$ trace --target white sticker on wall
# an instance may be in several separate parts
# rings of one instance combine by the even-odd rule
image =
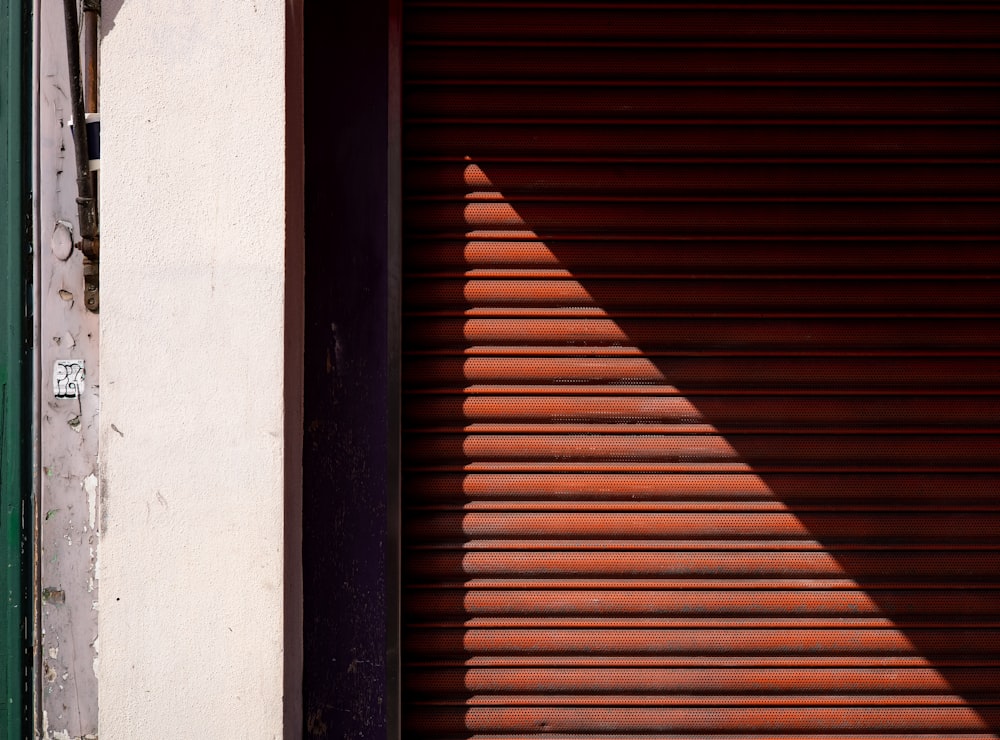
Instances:
[[[83,394],[85,387],[85,364],[83,360],[74,359],[72,360],[57,360],[54,365],[53,376],[53,390],[55,398],[78,398]]]

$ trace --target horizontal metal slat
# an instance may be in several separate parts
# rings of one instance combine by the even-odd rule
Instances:
[[[869,578],[892,573],[914,578],[953,578],[959,580],[996,580],[995,586],[1000,588],[1000,552],[840,552],[835,555],[824,552],[612,552],[523,552],[503,552],[409,553],[403,567],[407,576],[421,580],[450,580],[464,576],[608,577],[612,576],[633,577],[707,577],[713,575],[726,578],[779,577],[840,577],[847,574],[855,578]]]
[[[850,552],[909,552],[915,550],[943,553],[956,552],[966,553],[1000,551],[1000,545],[984,540],[972,539],[960,542],[932,541],[911,542],[903,538],[880,541],[866,540],[838,540],[763,538],[748,535],[744,537],[710,538],[562,538],[472,538],[461,541],[455,537],[434,542],[416,541],[406,544],[406,550],[414,552],[511,552],[522,551],[545,552],[592,552],[600,550],[619,552],[774,552],[826,552],[834,554]],[[612,513],[644,514],[681,513],[690,514],[783,513],[800,510],[803,514],[827,514],[835,512],[847,515],[878,514],[894,513],[902,516],[937,511],[946,517],[973,512],[988,514],[997,511],[998,507],[961,508],[853,507],[822,507],[745,509],[740,507],[726,508],[720,506],[663,508],[655,507],[620,509]],[[421,516],[431,512],[461,511],[457,508],[439,508],[407,507],[406,516]],[[514,507],[465,509],[469,513],[512,513]],[[533,513],[570,510],[558,510],[526,507],[518,513]],[[598,507],[576,509],[572,512],[582,514],[606,511]]]
[[[1000,515],[983,513],[972,515],[954,514],[912,513],[907,515],[831,513],[768,513],[764,514],[722,513],[648,513],[624,514],[583,513],[569,514],[530,513],[490,513],[472,512],[459,515],[445,513],[415,517],[409,523],[409,537],[414,541],[466,538],[594,538],[655,539],[796,538],[857,541],[893,539],[906,542],[987,540],[1000,536]]]
[[[685,667],[782,667],[786,668],[859,667],[996,667],[1000,662],[989,658],[971,658],[960,656],[937,656],[933,665],[929,658],[918,656],[737,656],[628,656],[592,655],[485,655],[462,658],[450,656],[437,660],[411,660],[408,665],[418,667],[453,667],[484,668],[507,667],[666,667],[670,668]]]
[[[994,467],[1000,454],[1000,436],[966,435],[903,436],[873,435],[795,435],[715,434],[693,435],[531,434],[452,434],[426,433],[405,436],[404,462],[427,464],[473,461],[481,462],[530,461],[589,462],[745,462],[755,465],[776,465],[843,464],[848,467],[880,466],[915,467]]]
[[[673,694],[657,695],[625,695],[620,693],[603,695],[545,694],[531,694],[501,695],[475,694],[460,698],[448,698],[418,699],[412,702],[414,706],[519,707],[675,707],[859,707],[926,707],[971,706],[980,707],[1000,705],[1000,694],[979,694],[971,702],[955,694],[935,694],[925,695],[900,692],[891,696],[876,694],[838,695],[834,694],[769,696],[765,695],[699,695],[685,696]]]
[[[679,320],[760,320],[765,319],[786,320],[842,320],[849,325],[860,319],[874,321],[925,319],[934,322],[991,319],[1000,318],[1000,311],[978,311],[971,313],[906,311],[902,312],[878,312],[859,310],[848,312],[788,312],[763,311],[688,312],[630,309],[610,311],[592,306],[540,307],[511,306],[455,307],[436,310],[406,312],[406,318],[438,320],[460,318],[466,321],[503,320],[613,320],[621,322],[623,332],[632,320],[662,320],[675,323]],[[524,354],[524,346],[515,343],[497,344],[466,344],[446,352],[440,348],[426,349],[410,344],[405,351],[410,354],[474,354],[486,351],[490,354]],[[628,352],[638,356],[642,354],[640,347],[620,344],[606,345],[607,350],[620,354]],[[950,347],[939,348],[930,345],[923,351],[932,356],[955,355],[963,350]],[[551,342],[526,346],[548,351],[566,351],[566,346]],[[916,350],[882,349],[882,354],[906,352],[916,356]],[[670,353],[666,348],[653,348],[647,353],[653,356]],[[988,347],[974,352],[985,355],[1000,353],[996,348]],[[806,354],[806,351],[786,350],[786,353]]]
[[[523,119],[526,124],[535,119],[633,119],[672,120],[729,118],[851,120],[862,119],[903,118],[913,121],[948,118],[960,110],[962,120],[995,119],[1000,113],[997,91],[991,82],[975,88],[947,85],[928,89],[899,86],[888,88],[826,87],[813,84],[791,87],[690,87],[679,85],[651,88],[636,88],[620,85],[594,91],[553,84],[539,87],[492,85],[484,80],[454,88],[414,84],[408,85],[402,101],[404,113],[408,118],[473,119]]]
[[[567,473],[578,472],[603,473],[723,473],[755,471],[759,474],[790,473],[819,474],[844,473],[984,473],[993,474],[1000,473],[1000,467],[994,464],[954,466],[939,463],[925,466],[903,465],[880,465],[876,464],[854,465],[842,462],[836,464],[817,462],[797,464],[791,462],[775,463],[760,462],[752,466],[747,462],[715,461],[680,461],[672,462],[650,461],[592,461],[552,461],[519,460],[515,461],[455,461],[432,464],[411,463],[404,468],[405,473],[444,472],[518,473],[542,472],[547,473]]]
[[[507,654],[550,654],[582,653],[638,655],[690,654],[785,655],[820,654],[859,655],[923,655],[950,654],[959,655],[1000,654],[1000,633],[994,629],[971,629],[967,630],[911,628],[905,633],[894,629],[547,629],[425,629],[412,627],[405,645],[416,656],[502,653]]]
[[[700,436],[718,434],[790,435],[870,435],[874,433],[887,436],[912,435],[1000,435],[1000,428],[886,427],[881,428],[865,427],[842,427],[804,428],[781,424],[769,428],[764,426],[737,428],[720,427],[710,424],[603,423],[557,423],[458,423],[453,425],[409,428],[402,431],[406,434],[424,433],[453,435],[462,433],[480,435],[633,435],[638,436],[661,435],[681,435]]]
[[[779,313],[902,312],[918,314],[996,312],[1000,306],[1000,280],[903,280],[881,281],[760,279],[754,280],[677,280],[637,277],[630,279],[561,279],[555,276],[549,279],[484,279],[471,276],[463,279],[412,279],[403,294],[409,311],[445,309],[545,307],[592,307],[610,316],[627,309],[647,312],[703,312],[752,311],[758,315],[772,310]]]
[[[580,653],[631,655],[690,654],[708,655],[731,654],[791,655],[828,654],[853,655],[957,655],[1000,654],[1000,631],[993,629],[929,629],[913,628],[904,632],[894,629],[570,629],[425,629],[411,627],[404,643],[414,656],[473,654],[557,654]]]
[[[403,607],[407,617],[429,619],[462,616],[607,615],[664,616],[702,615],[706,617],[728,615],[733,616],[807,614],[815,617],[832,616],[943,616],[960,614],[970,618],[990,617],[1000,609],[1000,590],[931,591],[879,590],[870,587],[847,590],[768,591],[755,589],[750,584],[743,590],[630,590],[622,583],[620,588],[608,590],[552,590],[543,588],[515,590],[484,590],[470,589],[409,592]]]
[[[853,358],[743,357],[737,362],[724,358],[662,358],[655,362],[642,358],[483,358],[412,359],[403,368],[404,384],[411,389],[419,387],[446,387],[451,392],[466,385],[508,385],[509,392],[524,393],[522,386],[552,384],[547,388],[539,388],[540,393],[570,393],[581,384],[615,384],[625,394],[630,386],[656,386],[659,393],[668,392],[671,386],[693,391],[698,389],[792,391],[800,389],[875,390],[885,391],[897,389],[919,394],[945,389],[960,390],[966,393],[974,389],[995,388],[1000,377],[1000,361],[993,358]],[[608,392],[606,388],[595,387],[590,393]]]
[[[616,692],[627,695],[676,693],[693,695],[735,693],[774,695],[783,698],[816,692],[828,697],[863,692],[948,695],[955,691],[992,692],[996,690],[994,671],[981,668],[948,669],[908,668],[879,669],[865,668],[769,669],[758,668],[672,669],[636,667],[632,669],[513,668],[473,669],[462,670],[426,668],[412,671],[407,682],[407,689],[418,694],[493,693],[553,693]]]
[[[522,398],[456,395],[451,397],[417,397],[409,400],[404,411],[404,423],[410,426],[512,424],[516,423],[634,425],[638,429],[650,424],[690,425],[699,429],[709,426],[726,431],[750,427],[779,429],[791,427],[798,429],[936,427],[942,429],[980,427],[987,429],[997,425],[1000,418],[1000,399],[977,397],[820,397],[792,398],[784,396],[728,397],[654,397],[590,396],[586,397],[536,396]]]
[[[916,734],[859,733],[853,732],[849,734],[838,734],[834,736],[817,736],[814,732],[807,735],[795,734],[782,734],[782,740],[815,740],[819,737],[823,740],[944,740],[945,736],[948,740],[995,740],[995,735],[978,733],[950,733],[944,736],[922,733]],[[773,740],[773,734],[730,734],[722,735],[714,733],[710,735],[684,735],[685,740]],[[487,735],[476,734],[469,736],[469,740],[537,740],[537,734],[531,733],[524,734],[514,733],[491,733]],[[677,740],[676,735],[650,734],[644,732],[641,736],[617,734],[614,740]],[[607,740],[607,733],[595,735],[590,733],[583,734],[575,733],[572,740]]]
[[[451,204],[429,204],[411,205],[404,215],[405,228],[414,233],[437,234],[447,238],[467,234],[472,237],[494,235],[497,230],[528,229],[541,235],[601,232],[609,235],[632,234],[656,237],[663,235],[729,235],[733,234],[792,235],[819,233],[828,235],[929,234],[960,234],[1000,236],[1000,217],[996,203],[828,203],[731,203],[639,204],[633,203],[601,204],[574,202],[558,203],[521,203],[516,206],[506,203],[459,203]]]
[[[407,46],[407,73],[413,81],[464,77],[485,80],[536,79],[541,69],[548,78],[572,80],[701,80],[726,79],[767,80],[992,80],[1000,76],[1000,50],[993,48],[860,48],[845,46],[838,48],[747,48],[734,45],[690,48],[589,45],[582,43],[574,47],[526,47],[513,42],[505,47],[485,47],[472,43],[444,46],[412,43]]]
[[[425,349],[465,347],[469,345],[539,345],[636,346],[644,350],[723,349],[772,350],[779,349],[805,351],[812,349],[903,349],[940,351],[960,349],[968,351],[997,349],[1000,345],[1000,322],[995,319],[891,319],[753,318],[731,319],[681,318],[620,318],[612,315],[605,318],[411,318],[403,332],[404,347],[417,346]]]
[[[1000,349],[958,348],[845,349],[841,348],[683,348],[677,349],[665,347],[653,348],[646,352],[635,346],[580,344],[541,345],[476,344],[459,347],[450,346],[422,349],[407,348],[403,353],[407,358],[458,357],[521,360],[528,358],[590,358],[594,359],[631,358],[643,358],[654,364],[674,358],[725,358],[731,362],[744,358],[762,359],[767,358],[917,358],[921,359],[942,358],[988,358],[1000,356]],[[486,386],[468,386],[451,389],[453,393],[485,393]],[[543,386],[523,385],[525,395],[546,391]],[[690,388],[688,394],[718,394],[720,389],[700,389]],[[733,395],[761,392],[752,388],[732,388],[729,392]],[[630,386],[621,386],[620,394],[638,393],[641,389]],[[661,385],[663,395],[675,395],[678,389],[667,385]],[[513,383],[493,391],[498,394],[509,393],[515,388]],[[934,388],[923,388],[920,394],[933,395],[942,391]],[[968,394],[988,393],[988,389],[969,387]],[[564,387],[549,391],[555,393],[577,392]],[[900,393],[900,389],[884,388],[882,394]],[[856,389],[845,388],[837,391],[843,393],[859,393]],[[801,389],[789,388],[786,392],[790,394],[803,393]],[[408,393],[423,392],[417,387],[408,389]],[[878,394],[878,389],[868,389],[867,393]]]
[[[826,238],[822,241],[781,240],[753,241],[745,239],[725,241],[702,240],[628,241],[594,240],[555,241],[532,238],[512,240],[495,239],[421,240],[409,235],[410,248],[405,251],[403,260],[408,270],[440,276],[476,278],[500,277],[496,270],[504,270],[503,278],[528,280],[536,276],[526,271],[544,269],[551,271],[537,276],[547,279],[586,280],[602,274],[642,278],[657,273],[704,284],[710,295],[723,291],[711,278],[720,273],[747,283],[733,285],[733,290],[753,290],[746,284],[770,273],[784,274],[790,296],[803,289],[790,283],[791,276],[810,285],[816,277],[825,279],[827,273],[851,273],[888,282],[892,274],[946,280],[957,271],[988,278],[1000,272],[1000,254],[994,240],[963,241],[950,237],[926,241],[926,235],[916,239],[856,242]],[[405,286],[419,296],[425,282]],[[990,289],[971,284],[970,293],[974,296]],[[844,288],[864,293],[866,289],[848,282]],[[831,289],[819,283],[819,295],[828,295]],[[888,296],[898,295],[899,288],[886,288]],[[908,259],[903,263],[898,257],[900,250],[905,250]],[[947,281],[943,284],[944,296],[951,295]]]
[[[1000,536],[1000,515],[980,513],[976,515],[919,513],[905,515],[830,513],[769,513],[765,514],[683,513],[606,514],[600,513],[555,514],[541,513],[487,513],[473,512],[459,515],[444,513],[411,518],[408,528],[409,536],[413,541],[465,538],[618,538],[655,539],[796,538],[857,541],[893,539],[903,541],[959,541],[987,540]]]
[[[678,474],[598,473],[554,474],[550,473],[490,474],[477,473],[443,474],[411,474],[404,479],[404,497],[411,502],[486,500],[551,500],[555,499],[613,501],[679,501],[696,499],[706,501],[779,501],[788,503],[808,501],[863,501],[870,500],[984,502],[995,501],[1000,490],[1000,477],[987,475],[936,474],[770,474],[766,480],[753,473],[715,474]]]
[[[995,124],[974,123],[908,122],[898,119],[876,122],[811,123],[801,118],[795,121],[759,123],[720,121],[714,123],[630,124],[622,121],[599,123],[582,121],[491,123],[484,121],[456,123],[404,121],[404,146],[411,156],[443,155],[486,159],[501,156],[607,156],[621,158],[648,157],[717,157],[750,158],[767,156],[787,158],[806,157],[872,157],[910,160],[923,158],[994,159],[1000,156],[1000,140],[995,134]]]
[[[581,551],[592,552],[597,550],[666,552],[673,551],[712,552],[734,551],[743,552],[810,552],[823,551],[833,553],[856,551],[884,552],[920,550],[942,552],[998,551],[1000,545],[982,540],[955,542],[908,542],[904,539],[880,541],[831,541],[821,542],[817,539],[757,539],[735,538],[715,539],[569,538],[474,538],[461,541],[454,538],[433,542],[418,542],[409,544],[406,549],[414,551],[466,552],[505,551]],[[856,515],[869,512],[907,514],[935,511],[948,515],[973,511],[984,513],[996,511],[998,507],[983,507],[975,509],[945,508],[912,509],[905,507],[826,507],[748,509],[753,513],[763,513],[799,511],[803,513],[839,513]],[[727,508],[709,506],[669,509],[653,507],[622,510],[631,513],[735,513],[745,511],[739,507]],[[457,511],[461,509],[407,507],[406,514],[416,516],[432,511]],[[518,511],[512,507],[468,509],[469,512],[503,512]],[[526,506],[520,513],[553,511]],[[573,513],[590,513],[603,510],[597,508],[579,508]]]
[[[850,578],[832,579],[666,579],[546,579],[541,578],[523,579],[470,578],[461,582],[454,581],[422,584],[410,584],[406,587],[415,591],[450,591],[461,588],[476,589],[522,590],[527,591],[535,589],[570,590],[605,590],[617,588],[638,591],[685,591],[696,592],[714,589],[731,590],[793,591],[813,589],[823,591],[849,591],[859,589],[859,584]],[[885,578],[865,583],[865,589],[886,590],[920,590],[937,591],[992,590],[989,586],[975,582],[947,582],[901,581]]]
[[[785,615],[765,617],[667,617],[601,616],[548,617],[469,617],[465,619],[409,622],[406,627],[422,630],[444,629],[509,630],[686,630],[695,629],[728,630],[855,630],[863,629],[886,630],[934,629],[938,628],[959,629],[994,629],[1000,626],[996,620],[979,621],[967,619],[961,620],[946,620],[923,617],[890,619],[885,617],[789,617]]]
[[[488,40],[655,40],[700,40],[867,41],[995,41],[1000,30],[1000,14],[993,8],[955,13],[942,9],[926,10],[906,4],[892,10],[874,9],[864,12],[848,12],[838,9],[787,10],[728,7],[707,10],[657,8],[585,9],[542,7],[411,7],[407,14],[407,38],[417,40],[460,40],[465,42]]]
[[[934,511],[951,513],[1000,511],[1000,501],[950,501],[942,499],[915,502],[904,499],[885,498],[861,501],[847,499],[835,501],[684,501],[599,501],[585,500],[527,501],[522,500],[500,501],[475,501],[463,503],[408,503],[404,509],[409,512],[448,511],[483,512],[607,512],[611,513],[664,512],[783,512],[791,510],[802,512],[914,512]],[[547,544],[525,549],[591,549],[579,541],[571,540],[561,547]],[[461,547],[442,545],[437,549],[490,549],[485,540],[470,540]],[[694,549],[742,549],[736,541],[724,541],[713,547],[704,544]],[[640,549],[636,546],[628,547],[617,541],[603,541],[602,546],[612,549]],[[653,549],[686,549],[672,539],[670,546],[650,544]],[[517,549],[517,541],[504,541],[504,546],[497,545],[498,549]],[[905,549],[886,544],[880,549]],[[768,549],[757,544],[753,549]],[[797,546],[799,550],[812,548]],[[966,548],[955,546],[956,550]],[[985,549],[980,545],[976,549]]]
[[[589,733],[670,732],[674,733],[719,732],[770,733],[813,732],[839,733],[872,730],[903,732],[942,731],[974,732],[988,731],[1000,718],[1000,710],[988,707],[908,708],[842,707],[832,708],[690,708],[684,709],[613,707],[599,708],[556,708],[429,708],[413,707],[405,731],[420,737],[439,737],[438,733],[479,732],[550,732]]]
[[[762,197],[783,195],[843,197],[878,196],[940,196],[960,194],[981,198],[1000,191],[996,165],[950,164],[862,163],[814,163],[808,166],[785,162],[764,163],[716,162],[707,163],[565,162],[500,162],[410,162],[406,168],[404,186],[409,199],[448,197],[470,200],[480,197],[477,193],[500,192],[504,197],[541,196],[657,197],[732,196]]]

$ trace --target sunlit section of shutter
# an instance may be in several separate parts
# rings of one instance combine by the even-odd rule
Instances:
[[[404,330],[404,732],[414,738],[517,740],[547,736],[602,739],[994,738],[1000,723],[1000,320],[996,143],[985,132],[1000,105],[993,92],[1000,56],[984,39],[999,17],[990,8],[810,6],[413,2],[406,17]]]

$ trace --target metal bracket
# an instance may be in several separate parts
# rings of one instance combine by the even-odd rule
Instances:
[[[84,302],[85,306],[90,312],[99,313],[100,299],[99,264],[97,261],[84,257],[83,264],[84,290]]]

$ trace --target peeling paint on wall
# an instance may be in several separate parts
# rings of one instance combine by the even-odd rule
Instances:
[[[71,247],[79,239],[73,154],[69,128],[70,108],[61,3],[39,3],[38,176],[36,202],[40,238],[39,253],[40,455],[41,471],[40,512],[40,643],[37,647],[41,689],[41,718],[35,734],[45,740],[76,740],[97,738],[97,620],[100,489],[97,471],[100,378],[97,317],[84,308],[82,255]]]

